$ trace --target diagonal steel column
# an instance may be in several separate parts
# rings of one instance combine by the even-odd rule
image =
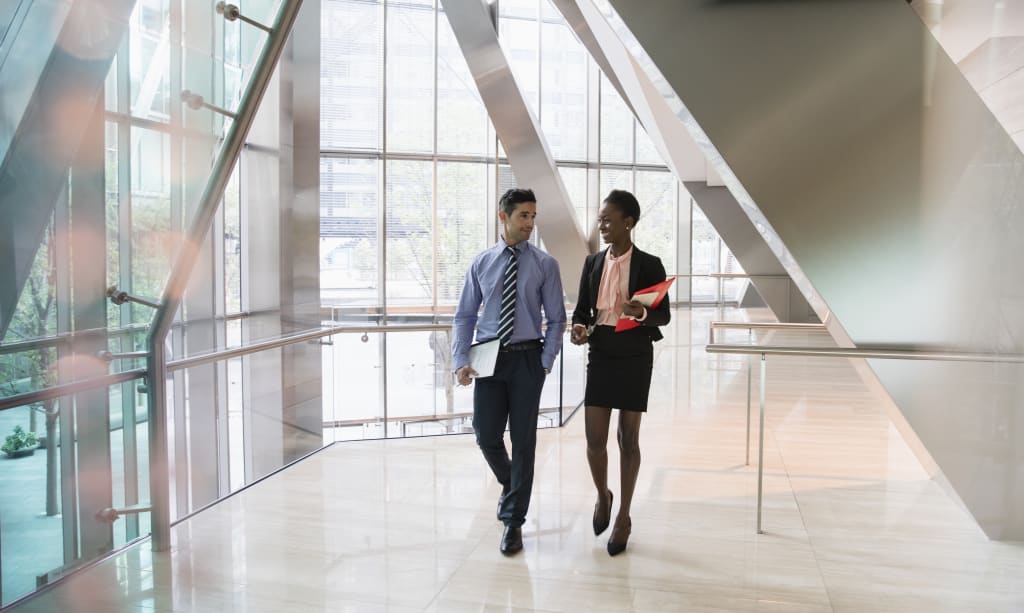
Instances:
[[[668,103],[630,54],[607,21],[591,0],[551,0],[645,129],[659,153],[678,179],[682,182],[747,274],[764,276],[751,279],[752,284],[780,322],[808,322],[809,305],[792,283],[783,267],[738,203],[724,187],[708,185],[709,173],[712,182],[717,180],[714,171],[708,169],[705,157],[681,121],[669,107]]]
[[[487,6],[480,0],[441,0],[444,10],[476,83],[482,99],[504,148],[518,183],[533,189],[538,199],[538,228],[546,250],[558,260],[566,295],[570,301],[575,301],[576,283],[588,251],[587,242],[576,221],[574,210],[539,126],[514,79],[509,63],[502,50]]]
[[[1024,354],[1024,214],[1024,156],[910,8],[903,2],[872,2],[779,0],[772,2],[707,2],[703,0],[612,0],[616,32],[692,134],[731,191],[838,342],[844,346],[887,345],[940,348],[975,353]],[[1024,369],[1016,365],[868,361],[862,371],[874,374],[895,403],[893,421],[929,470],[935,463],[986,534],[997,539],[1024,540]]]
[[[7,329],[56,203],[67,184],[72,157],[77,150],[101,92],[113,58],[127,31],[128,19],[135,5],[134,0],[77,0],[68,12],[54,45],[48,49],[45,28],[24,28],[13,46],[23,57],[22,36],[27,47],[44,46],[34,49],[36,56],[45,56],[45,65],[37,72],[20,70],[20,62],[6,56],[0,81],[0,139],[6,148],[0,162],[0,225],[0,339]],[[43,3],[24,22],[30,25],[39,14],[59,20],[63,15],[63,5],[47,6]],[[35,83],[24,81],[36,77]]]

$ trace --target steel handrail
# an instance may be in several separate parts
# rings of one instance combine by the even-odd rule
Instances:
[[[717,278],[721,279],[732,278],[737,278],[741,279],[745,278],[754,279],[766,278],[775,279],[791,279],[787,274],[757,274],[735,273],[704,273],[702,274],[668,274],[667,277],[686,278]]]
[[[133,333],[144,332],[148,326],[144,324],[133,324],[129,326],[114,328],[94,328],[42,337],[38,337],[0,344],[0,355],[55,347],[71,343],[77,338],[89,338],[105,334],[112,337],[120,337]]]
[[[1008,355],[946,351],[930,351],[901,348],[884,349],[880,348],[799,347],[756,345],[710,344],[705,348],[708,353],[765,355],[780,355],[822,357],[834,357],[876,359],[887,359],[940,361],[1005,363],[1024,363],[1024,355]]]
[[[770,322],[748,322],[726,321],[712,321],[709,326],[709,345],[715,345],[715,329],[744,329],[748,331],[748,338],[752,338],[753,330],[793,331],[814,332],[828,332],[823,323]],[[752,364],[748,358],[747,372],[746,436],[745,466],[750,464],[751,409]]]
[[[146,369],[140,368],[53,386],[30,392],[0,398],[0,411],[24,406],[57,398],[76,394],[98,388],[117,384],[146,377]]]
[[[201,355],[174,360],[167,363],[167,370],[170,372],[280,347],[342,333],[376,333],[451,330],[451,324],[418,324],[413,325],[355,326],[348,325],[331,327],[278,338]],[[112,385],[146,377],[146,370],[140,368],[63,384],[0,398],[0,411]]]
[[[903,347],[877,348],[800,347],[722,344],[714,343],[714,327],[709,327],[709,336],[711,340],[705,349],[708,353],[760,355],[759,406],[760,410],[757,491],[757,533],[762,534],[763,481],[766,381],[766,359],[768,355],[780,355],[814,357],[832,357],[870,359],[897,359],[904,360],[1003,363],[1024,363],[1024,355],[989,354],[943,350],[926,350]],[[750,405],[751,366],[748,359],[747,444],[747,464],[749,464]]]
[[[408,325],[360,326],[345,325],[325,328],[250,344],[238,347],[172,361],[167,364],[168,371],[173,371],[251,354],[270,349],[278,348],[301,342],[310,341],[337,334],[350,333],[377,333],[452,330],[452,324],[414,324]]]
[[[709,344],[715,344],[715,337],[714,330],[719,329],[769,330],[780,331],[821,332],[829,332],[823,323],[785,323],[781,322],[777,323],[765,322],[733,322],[719,321],[717,322],[711,322],[709,326]]]

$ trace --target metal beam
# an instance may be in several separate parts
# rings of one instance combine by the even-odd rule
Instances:
[[[539,122],[531,111],[522,92],[516,83],[509,63],[501,47],[488,7],[480,0],[441,0],[446,15],[476,83],[482,99],[507,155],[518,185],[532,188],[538,199],[538,231],[546,249],[559,263],[564,289],[570,301],[575,302],[576,282],[589,251],[586,238],[578,225],[573,207],[551,154],[542,135]]]
[[[717,180],[717,175],[708,169],[706,158],[681,120],[677,117],[651,80],[636,62],[604,16],[590,0],[551,0],[644,128],[658,152],[676,177],[686,188],[745,271],[755,275],[787,275],[786,271],[740,206],[725,188],[707,184]],[[811,311],[803,297],[788,279],[772,279],[757,277],[750,281],[777,318],[782,322],[807,321]]]
[[[10,84],[11,99],[27,104],[0,165],[0,216],[5,220],[0,226],[0,339],[5,334],[56,203],[66,185],[68,171],[99,98],[114,56],[127,30],[128,19],[135,4],[134,0],[77,0],[69,11],[55,45],[34,52],[49,57],[29,98],[24,100],[16,93],[26,88],[20,83]],[[8,84],[0,78],[5,93],[2,114],[6,118],[13,110],[8,108]],[[14,65],[8,56],[3,69],[10,70]],[[58,16],[63,7],[58,3],[52,9]],[[36,32],[18,33],[27,36]]]

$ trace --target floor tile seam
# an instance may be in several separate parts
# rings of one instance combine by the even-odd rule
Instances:
[[[452,571],[447,578],[424,608],[423,611],[427,611],[437,601],[441,594],[445,591],[452,580],[471,560],[471,553],[482,545],[488,534],[481,534],[473,547],[467,549],[467,553],[461,557],[461,560]]]
[[[1012,77],[1023,70],[1024,70],[1024,65],[1013,68],[1013,69],[1008,72],[986,84],[977,88],[978,93],[983,96],[990,93],[988,90],[999,85],[1004,81]]]
[[[560,609],[538,608],[535,606],[529,610],[536,613],[562,613],[565,609]],[[446,598],[448,601],[470,605],[481,605],[482,603],[475,602],[461,598],[456,598]],[[430,610],[431,606],[438,600],[436,599],[429,605],[423,609],[424,613]],[[518,610],[527,610],[520,607],[514,607]]]
[[[772,590],[778,590],[785,589],[787,593],[784,597],[772,599],[790,604],[808,606],[828,606],[834,610],[830,602],[826,605],[821,600],[809,595],[805,597],[801,594],[801,587],[774,588],[755,585],[748,581],[742,580],[741,590],[747,590],[750,595],[735,595],[734,588],[722,588],[729,590],[718,593],[713,589],[723,587],[715,580],[683,580],[668,584],[660,583],[655,583],[656,579],[642,579],[639,584],[631,583],[626,583],[622,587],[633,590],[653,591],[691,596],[705,596],[710,595],[731,598],[742,600],[758,601],[767,599],[756,595],[761,587]],[[651,581],[649,585],[643,581]]]
[[[832,600],[832,594],[830,590],[824,574],[818,552],[812,535],[808,527],[800,501],[793,486],[793,484],[783,451],[780,447],[778,450],[783,467],[793,500],[796,507],[804,531],[807,536],[807,542],[814,560],[818,572],[818,576],[824,589],[829,608],[835,612],[835,606]]]

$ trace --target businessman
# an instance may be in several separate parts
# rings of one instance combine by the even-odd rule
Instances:
[[[532,490],[539,404],[543,384],[561,347],[566,320],[563,291],[556,260],[529,243],[537,214],[536,198],[530,189],[512,188],[500,198],[498,216],[502,225],[502,235],[496,244],[478,255],[468,271],[455,316],[452,352],[456,376],[460,385],[470,385],[477,373],[469,364],[469,349],[475,335],[477,343],[498,339],[500,346],[493,376],[477,378],[475,383],[473,424],[477,443],[502,489],[498,504],[498,518],[505,526],[500,545],[502,554],[512,555],[523,549],[521,528],[528,510]],[[507,423],[510,434],[512,450],[510,457],[503,438]],[[546,321],[546,331],[542,334],[542,316]]]

